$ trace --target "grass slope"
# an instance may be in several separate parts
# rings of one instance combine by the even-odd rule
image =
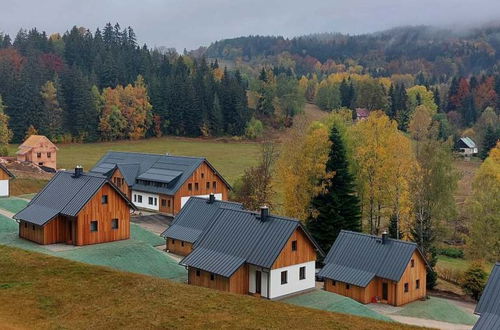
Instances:
[[[116,271],[106,268],[84,264],[4,246],[0,246],[0,318],[0,324],[7,325],[14,329],[29,329],[35,325],[39,329],[110,329],[121,328],[125,329],[194,328],[246,328],[369,329],[412,329],[409,326],[306,308],[244,296],[228,294],[208,289],[190,286],[147,276]]]
[[[20,211],[26,206],[28,202],[25,200],[20,199],[13,197],[4,197],[0,198],[0,209],[3,209],[13,213],[16,213]]]

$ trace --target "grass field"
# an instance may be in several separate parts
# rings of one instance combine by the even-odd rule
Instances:
[[[3,209],[13,213],[16,213],[20,211],[27,205],[27,201],[25,200],[12,197],[6,198],[8,197],[3,197],[1,198],[0,199],[0,209]]]
[[[0,323],[8,329],[31,329],[35,324],[37,329],[163,329],[167,328],[186,329],[200,328],[253,329],[259,328],[336,329],[413,329],[410,326],[307,308],[245,296],[224,293],[214,290],[191,286],[142,275],[115,271],[108,268],[98,267],[32,252],[4,246],[0,246],[0,316]]]

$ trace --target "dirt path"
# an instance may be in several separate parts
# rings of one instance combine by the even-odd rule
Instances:
[[[3,209],[0,209],[0,214],[9,218],[12,219],[14,215],[14,213],[8,211]]]
[[[407,324],[420,326],[440,329],[447,330],[467,330],[472,329],[472,326],[457,324],[427,319],[418,318],[396,315],[392,315],[388,315],[393,319],[398,322]]]

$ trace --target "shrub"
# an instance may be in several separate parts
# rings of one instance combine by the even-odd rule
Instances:
[[[253,117],[252,118],[248,123],[245,129],[245,136],[249,139],[256,139],[262,136],[264,129],[264,127],[261,121]]]
[[[447,256],[453,258],[458,258],[462,259],[464,258],[464,254],[463,250],[456,248],[450,247],[446,247],[448,248],[444,248],[438,249],[438,254],[440,255]]]
[[[465,293],[469,295],[477,301],[480,297],[485,286],[487,278],[487,275],[483,268],[482,264],[478,262],[474,262],[465,272],[462,281],[461,286]]]

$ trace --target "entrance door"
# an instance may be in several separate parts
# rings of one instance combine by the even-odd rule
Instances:
[[[261,285],[262,275],[261,271],[256,271],[255,276],[255,284],[256,288],[255,291],[257,294],[261,294]]]
[[[68,219],[66,220],[68,228],[67,244],[73,244],[73,221],[72,221]]]
[[[382,299],[384,300],[388,300],[388,283],[384,282],[382,284]]]

